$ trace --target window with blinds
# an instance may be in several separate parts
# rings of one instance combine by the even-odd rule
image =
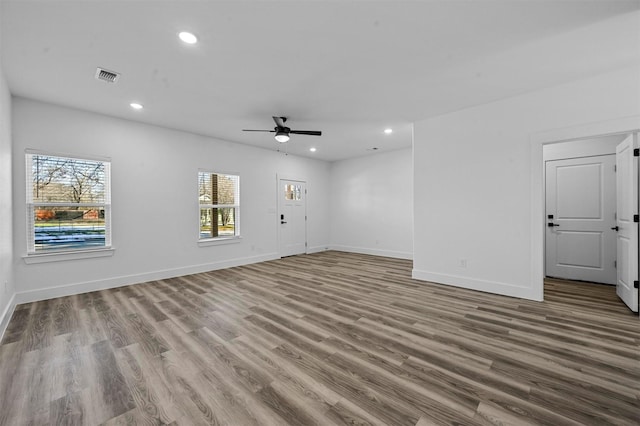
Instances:
[[[239,176],[204,171],[200,171],[198,175],[199,199],[199,240],[207,240],[238,237],[240,235],[239,220]]]
[[[110,212],[111,208],[110,195],[110,162],[33,153],[26,153],[26,188],[28,236],[27,246],[29,255],[54,251],[80,251],[90,249],[111,247]]]

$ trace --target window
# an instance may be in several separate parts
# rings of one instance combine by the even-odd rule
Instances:
[[[239,237],[239,176],[201,171],[198,173],[199,191],[199,240],[230,238]]]
[[[80,251],[90,249],[111,247],[110,218],[110,162],[32,153],[26,153],[27,201],[27,213],[28,235],[27,248],[28,254],[38,254],[53,251]]]
[[[287,184],[285,184],[285,199],[288,200],[301,200],[301,185]]]

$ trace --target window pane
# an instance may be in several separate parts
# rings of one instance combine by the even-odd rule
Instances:
[[[237,176],[223,175],[218,175],[218,183],[217,187],[218,191],[218,204],[238,204],[236,197]]]
[[[238,204],[236,198],[239,176],[218,174],[205,172],[199,172],[199,204]]]
[[[200,238],[208,238],[217,237],[217,226],[212,226],[212,224],[216,222],[211,219],[217,216],[217,209],[206,209],[200,208]]]
[[[100,161],[83,160],[60,157],[33,155],[31,162],[32,190],[32,198],[34,202],[89,203],[105,203],[105,163]]]
[[[40,207],[36,206],[34,212],[35,252],[53,249],[69,249],[105,247],[105,208],[100,206],[90,207]]]
[[[199,172],[198,176],[199,190],[199,204],[216,204],[212,202],[213,198],[212,193],[212,174],[204,172]]]
[[[236,208],[200,208],[200,238],[202,239],[229,236],[236,236]]]
[[[221,236],[235,236],[235,208],[218,208],[218,234]]]
[[[285,199],[288,200],[301,200],[301,185],[287,184],[285,186]]]

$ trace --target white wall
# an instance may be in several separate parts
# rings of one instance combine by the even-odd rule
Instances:
[[[11,157],[12,150],[11,139],[11,96],[4,75],[2,65],[2,53],[0,48],[0,339],[4,331],[13,308],[12,301],[14,293],[13,266],[12,207],[12,191],[11,180],[12,176]]]
[[[549,130],[629,117],[640,113],[640,68],[630,67],[591,78],[432,118],[415,123],[414,128],[414,278],[513,296],[540,300],[542,284],[533,278],[541,266],[532,261],[532,193],[534,170],[532,160],[531,136]]]
[[[412,152],[409,148],[385,153],[377,153],[369,156],[339,161],[332,163],[331,174],[331,249],[393,257],[411,259],[413,251],[412,168]]]
[[[17,300],[21,302],[98,289],[276,258],[278,254],[276,216],[276,174],[307,180],[308,198],[308,235],[309,251],[320,250],[328,246],[329,213],[329,163],[226,142],[206,137],[19,98],[13,98],[13,164],[14,216]],[[25,149],[36,149],[54,153],[110,157],[112,162],[112,219],[114,256],[108,257],[26,265],[20,257],[26,254],[25,197]],[[203,247],[198,246],[197,172],[199,168],[222,172],[239,173],[241,184],[241,223],[242,239],[240,243]]]

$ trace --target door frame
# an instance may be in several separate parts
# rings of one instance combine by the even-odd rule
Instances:
[[[280,189],[280,180],[288,180],[292,181],[301,182],[305,184],[305,191],[307,187],[308,180],[303,177],[292,177],[288,175],[284,175],[276,174],[276,221],[275,221],[277,232],[277,250],[279,258],[282,258],[281,247],[280,218],[281,213],[280,208],[280,200],[279,198],[281,194]],[[305,228],[305,254],[307,253],[308,247],[308,220],[305,220],[304,226]],[[308,215],[308,199],[307,201],[308,191],[305,195],[305,215]]]
[[[545,163],[543,157],[543,145],[559,143],[619,134],[640,132],[640,114],[619,119],[539,132],[530,135],[531,181],[531,214],[530,218],[531,236],[531,299],[539,301],[544,301],[544,272],[545,244],[544,240],[546,219],[545,210]]]

